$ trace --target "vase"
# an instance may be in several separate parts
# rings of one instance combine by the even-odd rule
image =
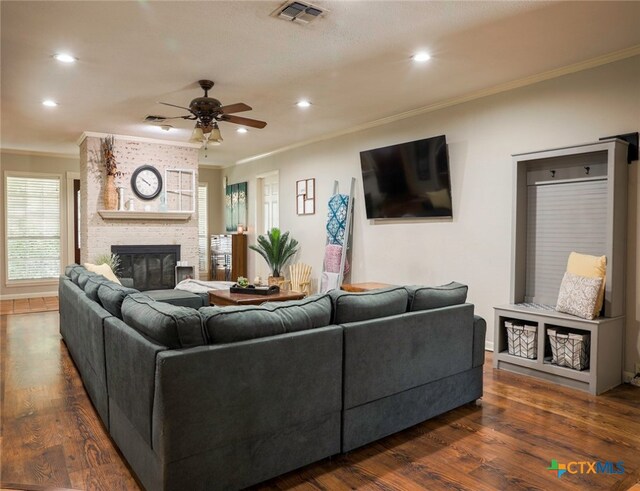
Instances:
[[[268,286],[270,286],[275,285],[280,287],[284,281],[284,277],[282,276],[273,277],[275,276],[269,276],[268,279]]]
[[[115,176],[107,175],[106,180],[104,186],[104,210],[116,210],[118,205],[118,194],[117,189],[115,183]]]

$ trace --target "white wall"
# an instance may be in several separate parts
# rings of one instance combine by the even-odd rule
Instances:
[[[488,320],[488,342],[493,340],[493,306],[506,303],[509,299],[513,171],[511,154],[595,141],[600,137],[640,130],[640,57],[636,57],[370,129],[298,148],[224,170],[230,183],[249,181],[249,223],[255,225],[256,192],[255,175],[277,168],[280,172],[280,222],[282,230],[290,230],[301,245],[299,259],[313,265],[316,280],[322,265],[326,204],[334,179],[340,180],[342,190],[346,188],[352,175],[357,178],[352,281],[378,281],[400,284],[439,284],[455,280],[469,285],[469,301],[475,304],[477,313]],[[373,223],[366,220],[360,171],[359,151],[432,136],[446,134],[449,147],[454,214],[452,221],[422,221],[411,223]],[[640,281],[639,246],[640,242],[638,189],[640,182],[637,162],[630,166],[629,197],[629,276],[627,298],[626,371],[632,371],[634,362],[640,359],[640,309],[637,286]],[[295,180],[315,177],[318,197],[314,216],[296,216],[295,211]],[[249,251],[249,278],[254,276],[257,255]],[[250,228],[250,244],[256,240]]]

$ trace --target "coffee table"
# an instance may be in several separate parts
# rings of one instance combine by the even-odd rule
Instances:
[[[395,286],[391,284],[378,282],[366,282],[362,283],[344,284],[341,287],[342,290],[350,292],[364,292],[373,290],[378,289],[387,288]]]
[[[304,293],[292,291],[280,292],[275,294],[267,295],[236,293],[231,293],[230,290],[209,290],[209,301],[210,305],[222,306],[253,305],[258,305],[265,302],[277,302],[301,299],[305,297]]]

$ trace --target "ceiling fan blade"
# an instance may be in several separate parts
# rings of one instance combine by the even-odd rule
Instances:
[[[252,110],[252,108],[246,104],[242,103],[237,103],[229,105],[223,106],[219,108],[219,111],[225,114],[229,114],[241,112],[248,111]]]
[[[260,129],[264,128],[268,124],[265,122],[253,119],[236,116],[224,114],[222,114],[219,118],[220,121],[230,122],[236,124],[247,126]]]
[[[189,108],[172,104],[168,103],[160,102],[157,103],[173,107],[184,109],[190,112],[192,111]]]
[[[176,116],[174,117],[163,117],[162,120],[177,119],[195,119],[195,116],[191,115]]]

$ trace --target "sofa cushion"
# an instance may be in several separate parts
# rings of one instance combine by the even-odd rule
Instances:
[[[110,282],[106,278],[101,275],[97,275],[93,276],[89,276],[85,284],[84,290],[87,297],[101,305],[101,302],[99,298],[98,293],[99,286],[103,283]]]
[[[205,307],[199,310],[203,316],[205,330],[207,334],[209,343],[213,344],[237,342],[252,339],[282,334],[290,332],[312,329],[329,325],[331,308],[330,300],[327,295],[319,295],[300,300],[278,303],[266,303],[260,306],[216,307]]]
[[[125,323],[140,333],[158,343],[171,348],[186,348],[205,344],[205,338],[202,323],[202,317],[197,310],[187,307],[172,305],[168,303],[156,301],[144,293],[134,293],[126,296],[122,304],[122,318]]]
[[[89,278],[97,275],[94,273],[90,272],[86,271],[88,272],[81,272],[78,276],[78,286],[82,289],[84,290],[87,282]]]
[[[280,316],[284,324],[286,332],[291,332],[312,329],[329,325],[331,321],[332,304],[329,295],[325,294],[320,294],[307,297],[301,300],[297,300],[282,302],[269,302],[262,304],[263,307],[270,310]]]
[[[155,300],[171,304],[177,306],[190,307],[196,309],[204,306],[203,297],[194,293],[186,291],[174,289],[165,289],[161,290],[150,290],[143,292],[147,295]]]
[[[408,311],[417,311],[426,310],[461,304],[465,303],[467,298],[468,286],[455,282],[451,282],[447,284],[439,286],[422,286],[414,285],[405,287],[409,296],[409,300]]]
[[[122,304],[127,295],[134,293],[138,293],[138,290],[124,287],[119,284],[109,281],[100,284],[98,288],[98,297],[101,304],[105,309],[113,315],[121,319],[122,319],[122,314],[121,310]]]
[[[357,293],[335,290],[329,292],[333,305],[333,317],[332,322],[335,324],[341,324],[361,321],[400,314],[406,312],[408,297],[407,289],[400,287],[392,287],[389,288]]]
[[[79,266],[72,267],[69,274],[69,278],[77,285],[78,285],[78,279],[80,274],[82,273],[86,273],[88,271],[82,266],[77,265]]]
[[[84,263],[84,267],[89,271],[103,276],[115,283],[121,284],[120,280],[117,277],[109,265],[105,263],[97,265],[90,263]]]
[[[71,270],[79,266],[76,262],[65,267],[65,276],[70,277]]]

